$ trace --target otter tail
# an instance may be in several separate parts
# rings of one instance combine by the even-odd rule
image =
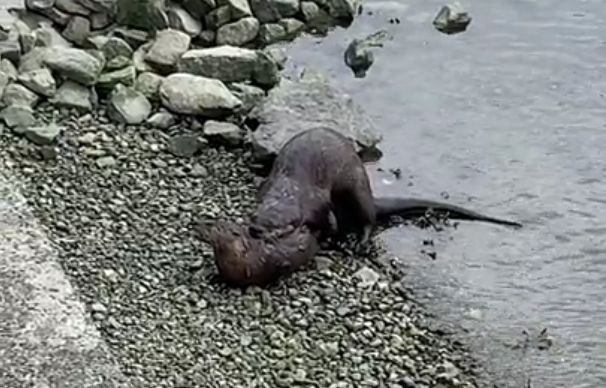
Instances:
[[[439,212],[447,212],[450,218],[464,220],[489,222],[492,223],[520,228],[523,226],[520,223],[491,217],[455,205],[429,200],[410,198],[382,197],[384,198],[374,198],[378,221],[390,219],[390,217],[397,216],[405,218],[415,217],[424,215],[427,210],[432,209]]]

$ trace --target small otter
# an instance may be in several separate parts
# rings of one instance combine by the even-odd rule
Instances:
[[[247,226],[221,221],[212,226],[201,224],[196,228],[198,235],[213,246],[216,261],[221,277],[236,285],[265,285],[311,261],[319,249],[319,242],[331,236],[339,237],[352,232],[357,234],[359,247],[367,244],[377,223],[396,215],[404,217],[421,214],[430,208],[440,211],[448,211],[451,218],[483,221],[519,227],[518,223],[489,217],[457,206],[431,201],[409,198],[374,198],[367,173],[362,160],[356,152],[352,141],[333,129],[320,127],[300,132],[294,136],[282,147],[275,160],[271,172],[258,192],[258,206]]]

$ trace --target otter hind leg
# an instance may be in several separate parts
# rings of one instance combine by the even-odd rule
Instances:
[[[366,171],[363,165],[348,171],[348,175],[344,185],[341,186],[335,196],[335,207],[340,210],[336,214],[342,218],[337,220],[340,227],[340,233],[355,232],[358,237],[358,246],[363,246],[367,245],[371,238],[376,221],[376,211],[370,185]]]

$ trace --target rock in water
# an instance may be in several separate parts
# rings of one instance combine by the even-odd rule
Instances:
[[[345,64],[353,71],[355,78],[364,78],[368,70],[374,62],[374,55],[370,50],[362,46],[360,40],[354,39],[347,48],[344,54],[344,58]]]
[[[437,15],[433,22],[434,27],[439,31],[446,34],[454,34],[462,32],[466,30],[472,19],[459,3],[453,3],[455,4],[443,6]]]
[[[45,68],[34,70],[26,72],[18,76],[18,80],[24,85],[31,90],[37,93],[47,97],[52,97],[56,92],[56,83],[53,77],[51,71]]]
[[[284,79],[278,87],[270,91],[268,97],[263,101],[249,114],[249,118],[260,124],[251,134],[254,155],[257,160],[271,160],[287,140],[299,132],[315,127],[322,126],[333,128],[353,140],[357,151],[374,150],[382,138],[373,126],[371,121],[352,100],[332,87],[329,82],[318,75],[313,77],[306,75],[299,81]]]
[[[139,124],[145,121],[150,115],[152,108],[151,104],[143,94],[133,88],[118,84],[110,95],[108,103],[108,114],[114,121],[131,125],[135,124]]]
[[[25,129],[24,134],[29,140],[38,145],[46,145],[51,144],[60,133],[62,128],[55,124],[50,124],[42,126],[34,127],[30,127]]]
[[[105,64],[102,60],[86,51],[77,48],[55,47],[53,50],[45,52],[42,60],[45,65],[52,70],[60,74],[66,78],[82,84],[86,86],[91,86],[95,84]]]
[[[191,115],[199,115],[207,117],[222,117],[230,115],[239,110],[242,104],[220,80],[187,74],[181,73],[174,73],[165,78],[160,87],[160,96],[162,103],[166,108],[175,113]]]
[[[367,72],[374,62],[374,55],[370,49],[372,47],[382,47],[384,41],[392,39],[392,36],[388,34],[386,30],[381,30],[361,39],[354,39],[347,48],[344,54],[344,58],[345,64],[353,71],[355,78],[361,78],[365,77]]]
[[[215,78],[227,83],[232,82],[238,82],[251,81],[265,88],[272,88],[280,82],[278,67],[274,60],[266,53],[260,50],[254,50],[230,46],[221,46],[212,48],[191,50],[183,54],[178,64],[179,72],[192,74],[210,78]]]

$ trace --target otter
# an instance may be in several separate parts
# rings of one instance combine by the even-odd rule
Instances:
[[[244,286],[253,284],[261,286],[268,284],[308,263],[320,249],[320,242],[330,237],[340,238],[352,232],[356,234],[358,247],[366,246],[377,224],[394,216],[407,217],[419,215],[430,209],[449,212],[449,218],[489,222],[521,228],[519,223],[490,217],[461,207],[440,202],[411,198],[374,198],[366,169],[351,140],[333,129],[322,127],[317,127],[300,132],[287,141],[276,156],[271,171],[259,190],[256,210],[245,225],[220,220],[214,224],[198,223],[195,229],[199,237],[212,246],[215,260],[220,276],[232,285]]]

